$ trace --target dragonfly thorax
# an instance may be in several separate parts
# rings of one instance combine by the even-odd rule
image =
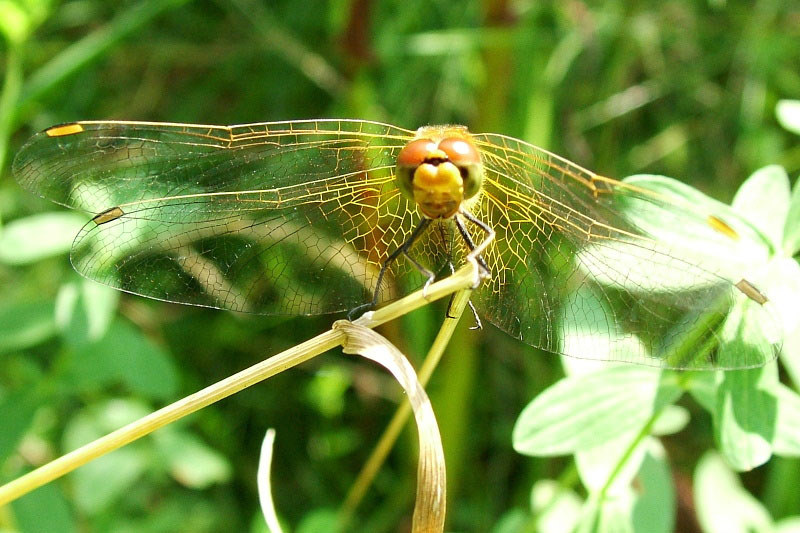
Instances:
[[[455,215],[463,201],[470,198],[480,191],[483,175],[483,168],[479,153],[470,139],[465,128],[441,127],[426,127],[419,130],[419,137],[407,144],[398,155],[396,177],[400,190],[408,197],[414,201],[424,216],[431,218],[449,218]]]

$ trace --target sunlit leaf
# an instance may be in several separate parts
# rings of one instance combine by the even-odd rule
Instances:
[[[581,512],[582,500],[576,493],[562,486],[556,481],[544,479],[536,482],[531,493],[531,506],[536,518],[537,531],[544,533],[571,533],[577,524]]]
[[[37,302],[14,303],[0,308],[0,353],[27,348],[35,345],[53,336],[56,332],[55,315],[53,302],[41,301]]]
[[[218,452],[207,445],[195,436],[189,433],[181,431],[163,431],[153,436],[158,450],[164,456],[170,474],[180,483],[185,486],[196,489],[205,489],[212,485],[229,481],[232,471],[231,466],[228,460]]]
[[[718,389],[715,414],[715,436],[721,452],[732,467],[738,470],[749,470],[762,464],[770,458],[772,451],[771,445],[774,438],[777,413],[777,401],[772,391],[776,378],[776,369],[773,365],[765,368],[726,372]]]
[[[135,443],[101,457],[83,466],[71,474],[75,500],[82,510],[89,512],[97,512],[108,507],[124,496],[126,492],[139,478],[151,462],[149,454],[145,452],[140,443]],[[85,410],[67,423],[64,435],[64,445],[67,450],[75,449],[147,414],[147,410],[141,405],[131,402],[118,400]]]
[[[740,213],[744,214],[765,236],[769,238],[775,249],[779,248],[783,240],[783,231],[789,209],[790,195],[790,187],[788,175],[780,165],[771,165],[755,171],[739,188],[732,202],[732,207]]]
[[[659,387],[660,372],[644,367],[620,365],[609,367],[595,373],[564,378],[536,397],[521,413],[514,428],[513,441],[516,450],[527,455],[542,456],[569,454],[575,451],[590,448],[616,438],[620,433],[641,428],[654,411],[675,400],[681,391],[666,385]]]
[[[800,100],[779,100],[777,103],[775,112],[779,123],[786,129],[800,135]]]
[[[706,533],[766,533],[772,530],[771,518],[761,504],[742,487],[739,480],[718,455],[708,451],[698,463],[694,477],[694,496],[698,520]]]
[[[43,403],[43,399],[37,390],[25,388],[0,397],[0,423],[2,427],[0,434],[0,465],[14,451],[24,435],[32,424],[34,416],[37,410]]]
[[[0,262],[12,265],[28,264],[49,257],[62,254],[68,252],[77,233],[86,222],[86,218],[73,212],[50,212],[12,221],[0,230]]]
[[[15,524],[15,528],[6,531],[23,532],[72,533],[78,531],[73,510],[60,486],[56,484],[48,484],[22,497],[11,504]]]
[[[633,518],[634,530],[638,533],[670,533],[674,531],[675,525],[675,513],[676,497],[671,473],[664,449],[659,442],[654,439],[650,439],[647,448],[647,452],[637,476],[637,485],[635,489],[637,496],[633,509]]]
[[[775,453],[783,456],[800,457],[800,394],[778,382],[773,389],[777,402],[777,419],[773,446]]]

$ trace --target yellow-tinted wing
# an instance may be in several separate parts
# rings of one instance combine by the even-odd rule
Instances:
[[[82,122],[53,127],[33,137],[15,159],[13,172],[25,188],[59,203],[96,214],[76,238],[71,257],[74,267],[86,277],[125,291],[167,301],[257,313],[311,314],[347,310],[371,300],[380,267],[386,257],[406,240],[419,217],[413,205],[400,195],[393,181],[396,154],[414,133],[391,126],[367,121],[321,120],[254,124],[231,127],[131,122]],[[420,276],[402,259],[392,269],[396,279],[410,274],[418,285]],[[392,279],[384,287],[383,300],[394,297]],[[441,258],[428,258],[425,263],[441,262]]]
[[[641,188],[602,177],[542,149],[506,136],[488,134],[473,136],[483,156],[486,173],[482,195],[470,210],[494,228],[497,237],[483,255],[493,275],[473,298],[478,310],[497,326],[526,343],[545,350],[581,358],[630,362],[670,368],[718,369],[762,366],[777,354],[767,338],[774,338],[774,321],[765,302],[758,303],[735,287],[742,279],[742,272],[707,261],[714,252],[693,250],[662,238],[668,231],[710,236],[710,240],[731,238],[736,233],[715,215]],[[691,345],[696,351],[707,341],[725,342],[734,335],[723,330],[734,326],[727,318],[737,304],[747,307],[749,318],[760,324],[748,330],[748,345],[728,353],[723,361],[718,350],[683,353]],[[639,224],[625,208],[633,206],[659,224]]]

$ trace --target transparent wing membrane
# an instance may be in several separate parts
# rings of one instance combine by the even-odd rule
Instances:
[[[34,193],[95,215],[77,236],[71,256],[74,267],[85,276],[124,291],[173,302],[263,314],[314,314],[348,310],[372,300],[381,266],[409,237],[421,219],[415,204],[400,193],[394,180],[397,153],[413,138],[415,132],[368,121],[320,120],[256,124],[230,127],[128,122],[82,122],[53,127],[34,136],[19,153],[12,168],[19,182]],[[658,229],[638,225],[623,207],[633,205],[663,217],[663,222],[730,238],[736,234],[722,219],[667,200],[655,193],[593,174],[555,155],[515,139],[489,134],[472,136],[486,168],[482,191],[464,206],[497,233],[483,255],[492,275],[473,296],[476,307],[490,322],[532,346],[576,357],[620,361],[674,368],[718,369],[758,366],[773,358],[774,350],[753,349],[768,333],[750,326],[744,343],[723,358],[713,349],[692,352],[688,347],[726,343],[737,326],[728,315],[743,305],[769,329],[768,307],[737,287],[737,273],[703,261],[703,254],[660,239]],[[468,251],[450,218],[432,222],[409,251],[414,260],[442,276],[449,273],[448,262],[459,267]],[[402,256],[389,266],[379,301],[389,301],[421,286],[425,278]],[[483,241],[484,232],[467,221],[473,241]]]

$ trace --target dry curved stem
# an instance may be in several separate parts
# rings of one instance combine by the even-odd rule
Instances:
[[[404,427],[411,413],[411,404],[407,401],[403,401],[384,431],[351,487],[339,511],[339,531],[346,531],[352,517],[378,472],[385,461]],[[445,319],[418,373],[419,381],[424,388],[438,364],[466,306],[472,293],[472,289],[466,289],[457,293],[450,307],[451,316]]]
[[[262,443],[257,474],[257,481],[260,505],[269,531],[272,533],[283,533],[278,519],[273,500],[270,480],[273,450],[276,432],[273,428],[269,428]]]
[[[339,329],[332,329],[315,337],[158,410],[140,419],[58,458],[0,487],[0,507],[41,486],[66,474],[88,462],[138,439],[164,426],[285,370],[289,369],[343,343],[346,335]],[[430,302],[474,285],[477,274],[477,266],[468,262],[454,274],[430,286],[424,294],[419,290],[376,311],[366,313],[353,323],[371,328],[410,312]]]
[[[404,355],[385,338],[369,329],[346,321],[337,321],[332,328],[346,333],[346,340],[343,344],[343,352],[350,354],[357,354],[379,363],[392,373],[406,393],[417,423],[419,439],[419,457],[416,501],[412,524],[412,532],[417,533],[442,532],[444,528],[446,501],[446,474],[444,456],[440,435],[431,403],[413,368]]]

